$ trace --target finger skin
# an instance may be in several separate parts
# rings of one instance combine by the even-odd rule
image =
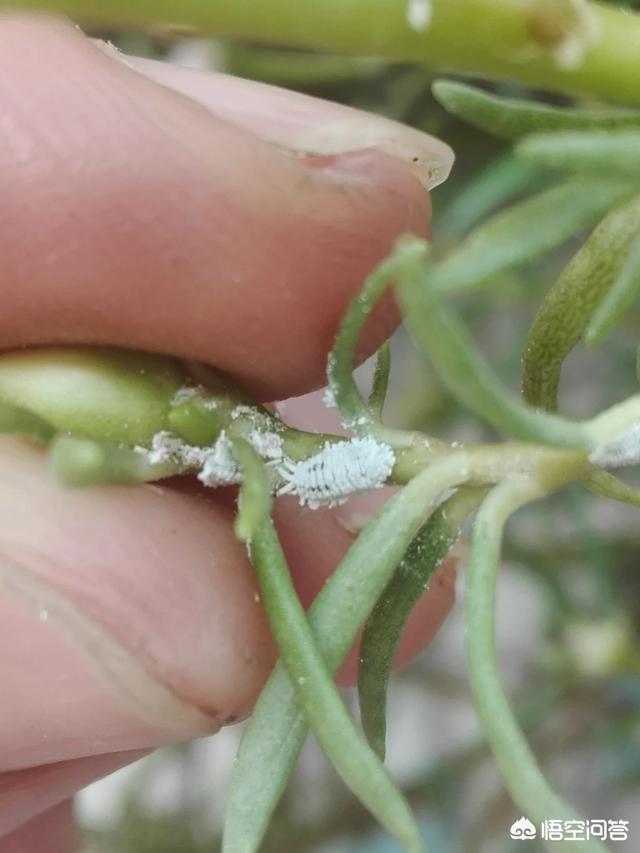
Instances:
[[[67,800],[79,789],[144,756],[145,752],[135,751],[94,756],[10,772],[0,775],[0,842],[37,816]]]
[[[0,621],[1,673],[4,699],[0,706],[0,836],[99,776],[110,755],[214,732],[219,724],[247,713],[265,681],[276,655],[244,548],[233,537],[230,508],[214,500],[163,487],[105,487],[68,491],[53,481],[41,452],[17,439],[0,439]],[[307,606],[354,539],[333,512],[302,509],[290,498],[276,502],[276,521],[299,595]],[[451,604],[450,596],[434,586],[420,605],[400,652],[405,660],[433,634]],[[44,784],[48,797],[37,793]],[[59,768],[52,777],[46,768]]]
[[[78,848],[78,838],[73,822],[73,809],[71,800],[67,800],[36,817],[5,838],[0,840],[0,853],[74,853]]]
[[[426,234],[430,213],[429,197],[411,171],[397,158],[370,149],[338,156],[300,157],[217,118],[204,106],[147,78],[100,50],[72,27],[51,18],[0,18],[0,102],[3,132],[0,136],[0,286],[4,309],[0,317],[0,348],[51,342],[106,343],[194,358],[218,366],[265,399],[284,398],[322,384],[327,354],[344,308],[374,265],[388,253],[398,235],[408,231]],[[388,300],[373,320],[363,350],[369,353],[388,332],[396,320]]]
[[[0,536],[0,643],[5,652],[0,663],[6,700],[0,706],[0,771],[107,751],[146,747],[216,730],[219,725],[247,714],[272,666],[275,654],[244,547],[234,538],[229,509],[160,487],[109,487],[68,491],[54,481],[40,452],[19,441],[4,438],[0,443],[0,512],[4,517]],[[44,706],[37,696],[49,696]]]

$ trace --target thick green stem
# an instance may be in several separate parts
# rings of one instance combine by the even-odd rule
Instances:
[[[13,8],[43,9],[71,14],[83,22],[118,25],[172,24],[214,34],[266,42],[385,57],[396,60],[423,63],[529,83],[554,89],[619,101],[640,102],[640,15],[595,3],[566,0],[380,0],[172,0],[13,0]]]

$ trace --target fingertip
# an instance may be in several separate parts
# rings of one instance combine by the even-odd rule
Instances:
[[[427,233],[430,214],[429,195],[403,159],[375,148],[363,133],[361,150],[313,156],[267,142],[183,94],[142,76],[125,63],[98,50],[70,26],[44,18],[7,17],[0,27],[0,103],[7,128],[0,190],[7,227],[0,232],[1,280],[5,309],[0,318],[0,346],[5,348],[54,342],[108,344],[172,354],[217,366],[263,399],[280,399],[323,385],[326,357],[345,307],[376,263],[386,256],[401,232]],[[362,356],[374,350],[398,319],[389,298],[375,314],[363,339]]]
[[[6,699],[0,710],[0,750],[4,769],[110,751],[153,746],[211,732],[249,712],[274,662],[275,651],[244,547],[233,536],[230,511],[214,503],[162,487],[108,487],[67,490],[52,481],[41,453],[18,441],[2,439],[0,507],[5,524],[0,557],[0,633],[5,647],[12,649],[3,672]]]

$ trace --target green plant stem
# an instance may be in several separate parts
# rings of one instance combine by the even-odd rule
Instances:
[[[640,17],[628,11],[588,2],[579,3],[580,14],[571,0],[431,0],[426,6],[431,18],[424,27],[411,27],[407,14],[408,0],[260,0],[135,0],[13,0],[13,8],[36,8],[67,13],[85,22],[115,25],[157,25],[163,23],[191,27],[197,31],[276,44],[304,46],[326,50],[383,56],[391,59],[444,66],[565,91],[636,103],[640,100]],[[573,63],[562,61],[563,49],[573,37],[578,46]]]
[[[503,528],[507,518],[521,506],[544,495],[546,489],[532,479],[520,477],[506,480],[492,491],[477,515],[470,551],[466,593],[467,653],[470,682],[477,714],[512,798],[531,820],[540,821],[551,818],[569,820],[578,819],[572,808],[548,786],[522,733],[502,687],[498,671],[495,646],[495,604],[496,578]],[[564,841],[558,844],[548,843],[550,849],[578,849],[593,853],[604,853],[605,848],[596,841],[584,842]]]
[[[228,46],[223,55],[223,71],[234,75],[297,89],[302,87],[315,89],[328,88],[344,83],[351,83],[355,80],[369,80],[382,70],[383,62],[365,57],[324,54],[278,49],[235,43]]]

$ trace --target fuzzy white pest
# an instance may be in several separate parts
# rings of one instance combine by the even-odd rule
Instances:
[[[313,509],[323,506],[335,506],[341,504],[352,494],[371,490],[382,486],[390,475],[395,463],[395,454],[390,446],[370,437],[364,437],[331,443],[327,442],[321,451],[308,458],[296,463],[288,460],[276,469],[285,483],[277,490],[279,495],[291,494],[297,496],[301,505],[307,505]]]
[[[636,423],[623,432],[617,439],[604,446],[597,449],[590,454],[589,459],[592,463],[601,467],[618,467],[636,465],[640,460],[640,424]]]

